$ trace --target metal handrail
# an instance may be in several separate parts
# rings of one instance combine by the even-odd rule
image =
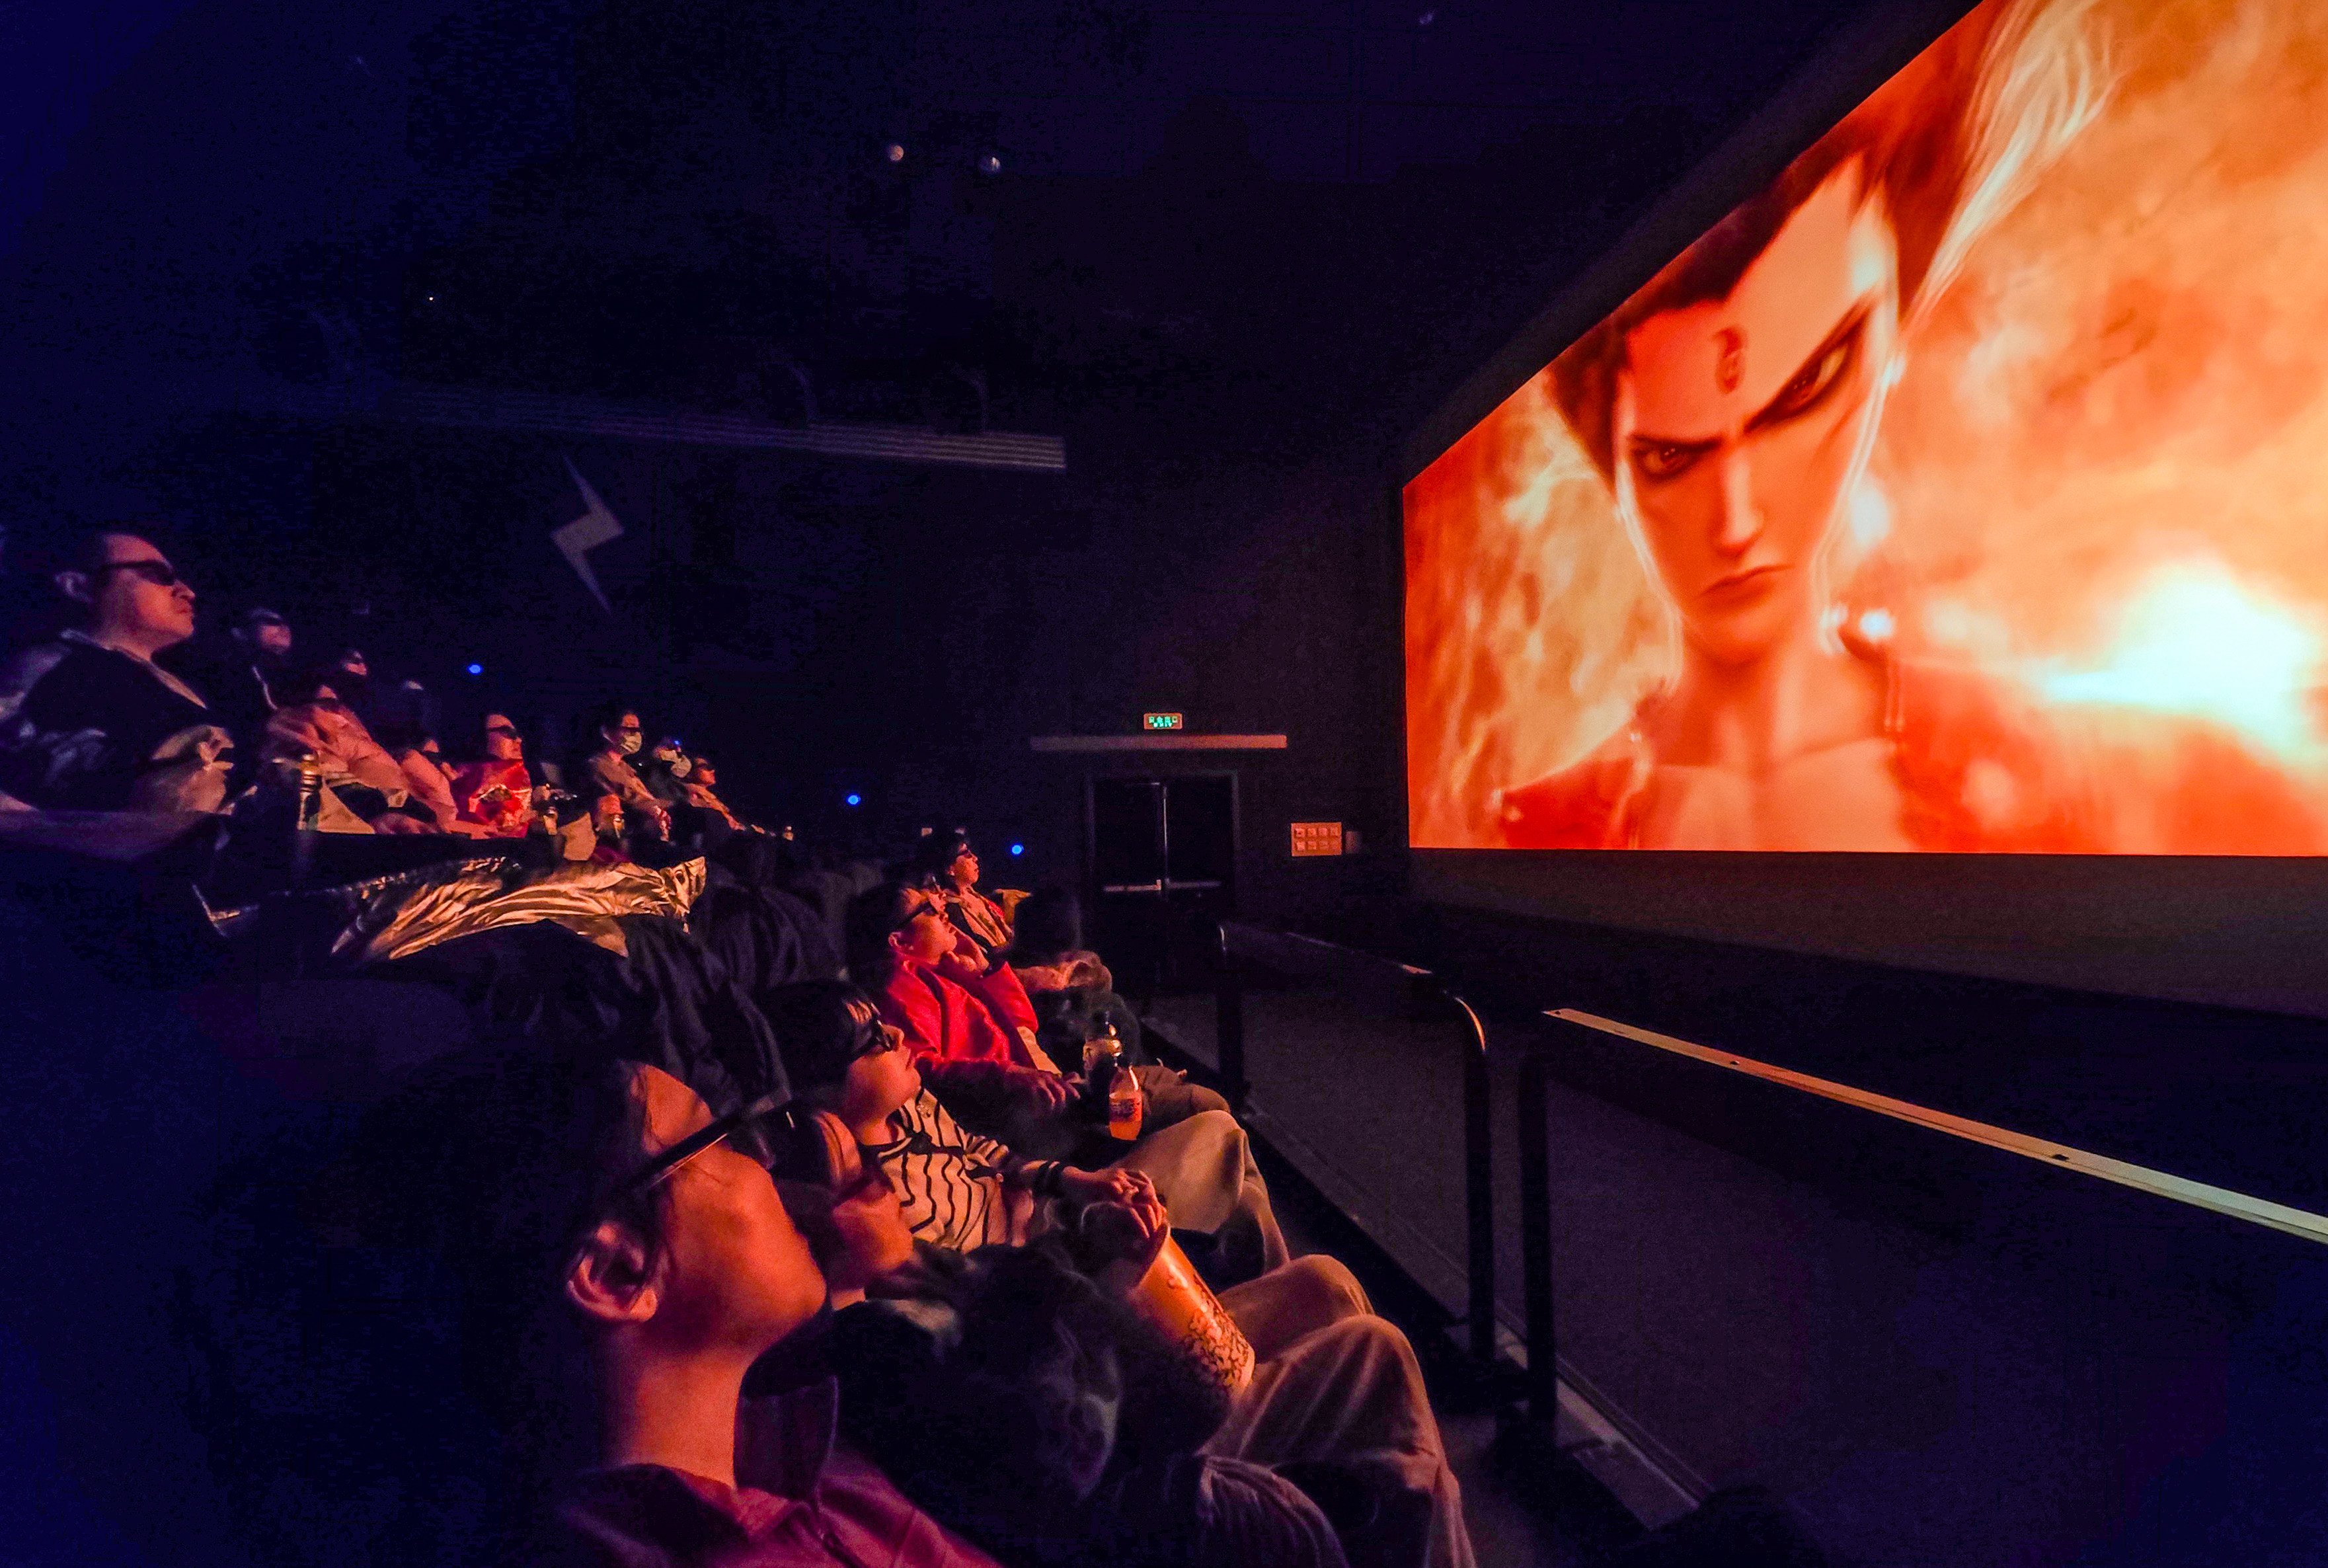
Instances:
[[[1403,994],[1410,1003],[1433,1007],[1463,1026],[1469,1038],[1464,1066],[1467,1348],[1483,1366],[1497,1361],[1491,1092],[1488,1073],[1488,1038],[1485,1024],[1471,1005],[1432,972],[1315,938],[1222,921],[1217,928],[1219,962],[1216,982],[1216,1037],[1220,1075],[1231,1102],[1242,1109],[1249,1088],[1245,1072],[1244,987],[1239,947],[1269,946],[1290,971],[1332,981],[1344,991],[1366,991],[1378,998]]]

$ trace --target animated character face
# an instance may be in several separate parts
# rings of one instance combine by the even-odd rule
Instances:
[[[1628,333],[1613,414],[1619,494],[1637,516],[1643,543],[1689,642],[1698,653],[1725,665],[1756,661],[1789,636],[1815,631],[1821,605],[1816,559],[1863,462],[1881,408],[1882,381],[1892,358],[1899,315],[1895,238],[1880,201],[1862,200],[1857,164],[1840,169],[1794,211],[1726,298],[1656,314]]]

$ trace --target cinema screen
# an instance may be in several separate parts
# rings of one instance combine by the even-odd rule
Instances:
[[[1403,488],[1409,840],[1425,849],[1622,849],[2318,856],[2328,837],[2328,7],[2303,0],[1995,0],[1979,6],[1422,468]]]

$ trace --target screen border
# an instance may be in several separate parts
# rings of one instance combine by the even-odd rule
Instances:
[[[1396,838],[1406,896],[1423,903],[2078,990],[2328,1019],[2328,857],[2199,857],[1415,849],[1409,840],[1404,486],[1723,217],[1975,8],[1964,0],[1906,0],[1847,28],[1766,106],[1676,184],[1451,393],[1396,449],[1387,490],[1397,720]]]

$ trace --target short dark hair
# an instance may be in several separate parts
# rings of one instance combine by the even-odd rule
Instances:
[[[758,1002],[775,1035],[786,1075],[795,1091],[804,1093],[838,1084],[844,1078],[868,1027],[878,1026],[878,1013],[872,998],[859,984],[818,980],[773,988],[762,994]]]
[[[879,884],[850,900],[844,922],[844,952],[851,980],[869,989],[886,983],[894,967],[888,936],[899,928],[898,918],[913,888],[904,881],[893,879]]]
[[[165,522],[146,520],[126,520],[70,527],[57,534],[42,554],[41,569],[51,574],[66,571],[94,572],[104,565],[106,555],[103,541],[110,536],[143,540],[168,556],[172,530]]]
[[[497,1043],[443,1061],[367,1117],[356,1158],[371,1231],[382,1241],[432,1249],[449,1264],[460,1286],[462,1370],[472,1394],[520,1448],[540,1482],[587,1460],[592,1415],[578,1379],[583,1350],[579,1324],[564,1301],[561,1282],[581,1240],[600,1220],[615,1218],[635,1231],[654,1260],[662,1248],[662,1193],[620,1194],[618,1184],[645,1159],[645,1107],[634,1063],[521,1041]]]
[[[603,702],[592,710],[590,717],[593,731],[618,728],[624,717],[639,715],[639,709],[635,703],[616,699]]]
[[[169,541],[170,530],[159,521],[125,521],[91,524],[69,524],[58,527],[26,551],[25,576],[33,580],[27,600],[44,600],[49,608],[37,615],[52,624],[85,622],[91,611],[63,595],[55,581],[61,574],[70,572],[94,576],[106,562],[105,540],[113,537],[137,539],[151,544],[163,554],[176,559]]]
[[[964,852],[973,852],[966,833],[959,829],[934,832],[920,839],[906,863],[914,872],[950,882],[952,864]]]

